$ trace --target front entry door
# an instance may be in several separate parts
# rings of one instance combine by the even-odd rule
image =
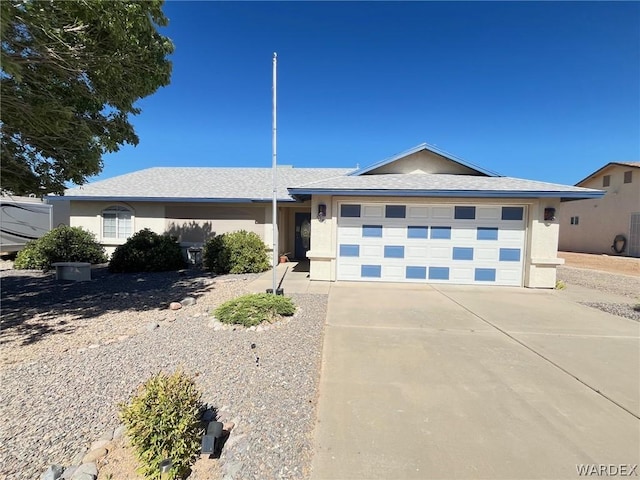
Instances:
[[[306,259],[306,253],[310,248],[310,243],[311,225],[310,223],[311,217],[310,213],[305,213],[297,212],[295,215],[295,250],[294,254],[296,259]]]

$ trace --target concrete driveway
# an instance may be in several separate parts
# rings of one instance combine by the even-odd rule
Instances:
[[[577,465],[624,465],[627,473],[640,459],[640,324],[577,304],[552,292],[513,288],[337,283],[331,287],[325,336],[312,479],[371,479],[484,478],[491,479],[578,478]]]

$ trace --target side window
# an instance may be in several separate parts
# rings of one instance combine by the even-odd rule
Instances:
[[[625,184],[629,183],[633,183],[632,182],[633,171],[628,171],[624,172],[624,182]]]
[[[611,179],[610,175],[604,175],[602,181],[602,185],[603,187],[607,187],[610,186],[610,179]]]
[[[125,239],[131,236],[133,228],[132,221],[132,210],[122,206],[110,206],[102,212],[102,238],[121,239]]]
[[[570,219],[570,224],[573,225],[579,225],[579,216],[572,216]]]

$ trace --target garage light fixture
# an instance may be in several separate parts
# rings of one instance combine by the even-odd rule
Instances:
[[[326,205],[324,204],[319,204],[318,207],[318,212],[317,217],[320,222],[322,222],[325,220],[326,216]]]
[[[554,208],[548,207],[544,209],[544,221],[547,222],[555,221],[556,219],[556,209]]]

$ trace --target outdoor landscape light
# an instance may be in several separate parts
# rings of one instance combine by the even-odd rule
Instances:
[[[221,442],[223,435],[223,426],[222,422],[212,421],[208,423],[207,433],[202,437],[201,448],[201,455],[213,455],[219,452],[222,446]]]
[[[326,217],[326,205],[324,204],[319,204],[318,207],[318,213],[317,217],[320,222],[323,222]]]
[[[170,478],[169,477],[170,471],[173,465],[172,464],[172,459],[168,458],[161,461],[159,467],[160,473],[160,477],[162,480]]]
[[[555,217],[556,209],[554,208],[548,207],[544,209],[544,221],[555,221],[556,219],[556,215]]]

